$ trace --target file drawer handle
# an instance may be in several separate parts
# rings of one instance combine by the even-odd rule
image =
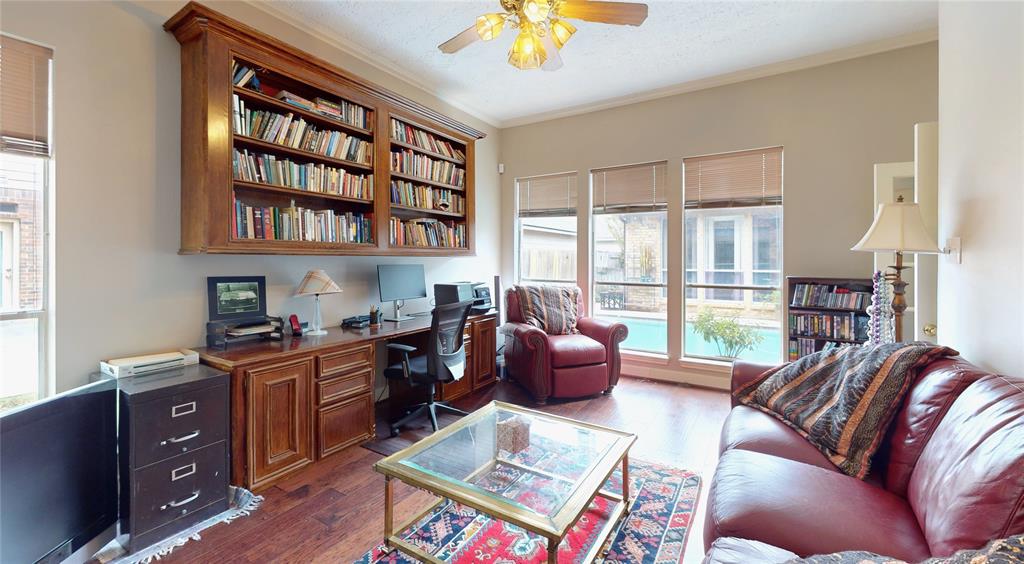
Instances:
[[[187,441],[195,438],[200,435],[200,430],[196,430],[188,434],[177,437],[168,438],[160,443],[161,446],[164,446],[170,443],[172,444]]]
[[[189,503],[197,499],[200,495],[200,491],[196,490],[189,496],[180,500],[170,502],[161,506],[160,509],[165,510],[169,508],[176,508]]]
[[[174,418],[185,415],[197,412],[197,405],[195,401],[185,403],[181,404],[172,407],[171,412],[171,417]]]
[[[194,463],[172,470],[171,475],[171,481],[175,481],[194,474],[196,473],[196,464]]]

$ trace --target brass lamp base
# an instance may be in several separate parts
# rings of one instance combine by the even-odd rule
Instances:
[[[903,339],[903,315],[907,308],[905,296],[905,289],[908,283],[902,280],[902,271],[910,268],[903,265],[903,256],[901,251],[895,251],[895,265],[887,267],[894,271],[886,274],[885,279],[893,285],[893,294],[892,307],[894,314],[894,332],[896,341],[900,343]]]

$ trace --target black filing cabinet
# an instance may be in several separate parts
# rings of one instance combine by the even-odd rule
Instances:
[[[134,552],[173,535],[228,508],[229,466],[229,375],[204,365],[195,365],[139,376],[119,379],[119,438],[121,533],[129,535],[127,549]]]

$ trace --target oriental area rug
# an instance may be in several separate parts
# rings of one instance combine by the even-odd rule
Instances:
[[[700,489],[700,475],[677,467],[635,460],[630,460],[631,512],[622,519],[617,529],[610,536],[594,562],[625,562],[639,564],[673,564],[681,562],[689,528]],[[485,562],[492,564],[542,563],[546,561],[546,542],[544,538],[456,503],[447,501],[401,534],[403,538],[447,563],[462,564]],[[599,496],[568,534],[559,547],[559,564],[579,563],[587,556],[614,507],[613,502]],[[356,564],[411,564],[419,561],[399,552],[379,545],[367,552]],[[503,476],[494,476],[495,487],[515,488],[517,479],[529,479],[528,475],[508,476],[508,469],[502,469]],[[604,488],[609,491],[621,494],[621,473],[617,469]]]

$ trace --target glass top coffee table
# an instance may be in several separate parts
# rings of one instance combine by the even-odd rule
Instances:
[[[401,537],[402,531],[415,524],[449,499],[547,538],[547,562],[556,563],[558,545],[598,495],[612,501],[615,507],[585,561],[593,559],[629,506],[628,451],[637,438],[634,434],[523,408],[500,402],[493,402],[411,446],[376,463],[374,469],[385,475],[385,544],[423,561],[444,562]],[[404,525],[395,528],[393,520],[393,478],[440,496],[438,501]],[[622,495],[606,491],[601,488],[620,464],[622,469]]]

